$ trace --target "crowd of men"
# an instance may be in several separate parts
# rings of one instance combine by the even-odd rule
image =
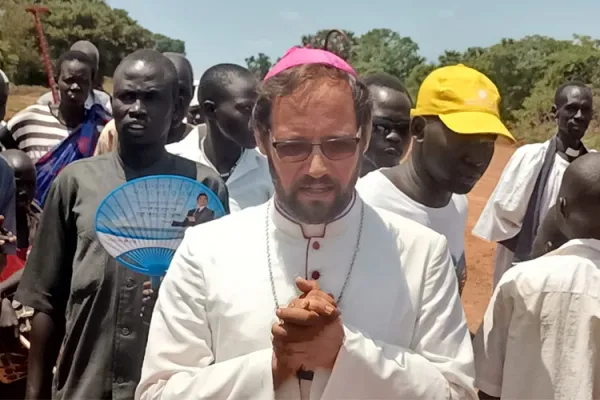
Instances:
[[[386,74],[359,77],[350,64],[326,50],[292,47],[260,82],[243,66],[224,63],[211,67],[201,75],[197,96],[200,118],[188,113],[194,92],[192,66],[183,55],[141,49],[124,58],[114,73],[112,96],[103,91],[98,73],[99,52],[91,42],[77,42],[55,62],[58,101],[49,93],[2,124],[0,162],[0,399],[107,399],[130,400],[233,399],[600,399],[600,201],[600,155],[581,144],[593,114],[591,90],[582,82],[569,81],[557,89],[552,110],[557,122],[557,133],[545,143],[520,146],[507,165],[472,234],[497,243],[493,293],[481,327],[473,337],[468,331],[460,295],[468,277],[464,243],[469,193],[489,167],[498,137],[515,140],[499,116],[500,95],[492,80],[470,67],[455,65],[437,69],[426,78],[413,100],[399,80]],[[101,201],[117,186],[145,175],[181,175],[202,182],[217,195],[229,215],[188,229],[157,292],[150,285],[149,278],[125,268],[106,252],[95,233],[94,216]],[[0,119],[4,120],[9,81],[2,72],[0,90]]]

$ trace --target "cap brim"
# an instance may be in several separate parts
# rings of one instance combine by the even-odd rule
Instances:
[[[515,139],[498,117],[491,114],[482,112],[458,112],[449,114],[439,115],[439,117],[446,126],[453,131],[460,134],[495,134],[503,136],[514,142],[516,141]]]

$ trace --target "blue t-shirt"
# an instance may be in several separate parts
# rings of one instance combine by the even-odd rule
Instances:
[[[16,235],[16,198],[16,188],[13,170],[1,156],[0,158],[0,215],[4,216],[3,228]],[[5,243],[0,250],[5,254],[16,254],[16,242],[14,243]]]

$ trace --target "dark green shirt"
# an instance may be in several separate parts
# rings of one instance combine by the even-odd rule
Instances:
[[[228,211],[228,194],[224,183],[212,169],[168,153],[162,161],[140,172],[125,168],[116,152],[73,162],[63,170],[54,181],[47,198],[36,241],[25,267],[24,274],[16,295],[18,301],[50,316],[58,323],[66,322],[66,330],[53,387],[53,399],[133,399],[136,386],[139,381],[148,332],[148,323],[140,318],[143,282],[149,280],[147,276],[136,273],[122,266],[104,250],[95,233],[95,213],[101,201],[115,188],[127,181],[144,176],[166,174],[179,175],[198,180],[216,193]]]

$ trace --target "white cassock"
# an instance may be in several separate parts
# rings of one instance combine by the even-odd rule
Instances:
[[[530,198],[544,162],[544,158],[550,142],[525,145],[517,149],[507,164],[496,187],[483,210],[478,221],[473,230],[472,234],[482,239],[493,242],[499,242],[513,238],[520,232]],[[564,172],[570,163],[557,154],[543,195],[539,221],[542,222],[547,212],[556,202]],[[512,266],[514,253],[503,245],[497,244],[496,250],[493,286],[495,287],[503,274]]]
[[[530,399],[585,400],[600,399],[600,365],[598,361],[600,345],[600,241],[591,239],[570,241],[557,250],[536,259],[518,264],[504,274],[495,290],[474,342],[476,365],[476,386],[489,395],[506,399]]]
[[[274,205],[274,201],[189,229],[162,283],[152,319],[141,379],[135,399],[189,400],[194,399],[305,399],[318,400],[363,399],[476,399],[472,346],[458,292],[456,278],[445,238],[429,229],[400,216],[365,205],[359,250],[340,304],[345,338],[332,371],[316,370],[312,382],[290,378],[273,392],[271,325],[276,322],[273,286],[282,307],[299,294],[295,284],[296,276],[310,277],[318,270],[321,289],[338,297],[350,268],[359,230],[363,201],[356,198],[341,217],[326,226],[301,226],[284,216]],[[270,248],[273,284],[270,275],[267,240]]]
[[[230,202],[230,212],[236,212],[248,207],[256,206],[265,203],[273,195],[274,189],[266,157],[259,152],[257,148],[244,150],[225,183],[228,190]],[[216,168],[207,157],[203,149],[205,130],[206,125],[202,124],[193,129],[186,137],[179,142],[169,144],[165,147],[168,152],[207,166],[218,172]]]

